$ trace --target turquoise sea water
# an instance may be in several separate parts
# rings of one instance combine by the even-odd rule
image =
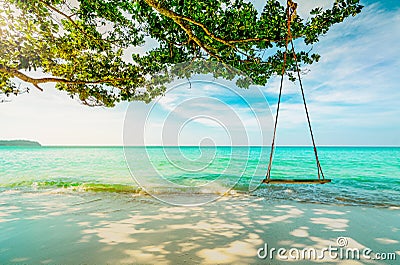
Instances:
[[[46,191],[75,193],[102,192],[106,195],[111,192],[142,194],[144,190],[150,193],[176,193],[184,190],[185,194],[196,193],[224,193],[233,187],[232,191],[237,194],[245,193],[265,198],[272,201],[291,200],[306,202],[344,204],[349,205],[400,206],[400,148],[392,147],[322,147],[318,149],[321,162],[326,178],[333,179],[332,183],[323,185],[258,185],[264,177],[270,148],[252,147],[165,147],[131,147],[127,148],[119,147],[0,147],[0,192],[4,195],[13,190],[28,192],[39,192]],[[278,147],[274,158],[272,178],[316,178],[316,169],[312,147]]]

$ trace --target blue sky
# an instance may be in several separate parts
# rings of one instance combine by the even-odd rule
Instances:
[[[316,138],[318,145],[400,145],[400,92],[397,72],[400,68],[400,3],[396,1],[361,1],[366,6],[360,15],[335,26],[313,46],[313,50],[322,56],[320,62],[309,67],[309,72],[302,76]],[[141,126],[140,117],[147,113],[150,106],[139,102],[118,104],[114,109],[100,108],[89,108],[70,98],[63,92],[56,91],[52,84],[44,86],[45,93],[33,89],[31,93],[12,98],[12,102],[0,104],[0,118],[1,122],[0,139],[28,139],[37,140],[46,145],[122,145],[124,121],[127,108],[134,111],[134,116],[130,116],[138,119],[136,126]],[[240,100],[232,103],[232,98],[221,93],[227,89],[223,86],[197,82],[188,95],[187,88],[177,89],[172,93],[168,93],[157,105],[146,125],[149,128],[144,135],[147,144],[160,144],[160,134],[162,137],[162,120],[169,115],[168,121],[172,124],[184,123],[185,119],[173,112],[174,108],[187,100],[193,99],[193,95],[200,97],[207,87],[215,92],[212,100],[208,102],[201,100],[197,103],[206,104],[207,116],[214,112],[214,121],[196,116],[195,108],[188,112],[181,109],[179,113],[190,113],[195,119],[184,126],[178,143],[198,145],[203,139],[203,144],[227,144],[232,139],[239,144],[259,144],[268,142],[269,131],[264,128],[262,138],[257,120],[267,118],[268,112],[262,113],[262,103],[266,100],[260,96],[259,101],[253,99],[260,92],[267,100],[274,114],[279,84],[279,79],[272,79],[267,86],[260,88],[253,88],[244,98],[250,101],[251,109],[245,109],[248,103]],[[309,145],[310,141],[298,87],[286,81],[279,123],[277,143],[281,145]],[[217,120],[235,120],[224,114],[220,107],[232,109],[237,117],[236,124],[229,124],[232,135],[228,136],[220,126]],[[247,138],[238,142],[232,127],[244,125]],[[314,4],[332,1],[298,1],[303,10]],[[269,128],[273,120],[264,120],[268,125],[263,127]],[[173,144],[176,139],[168,139],[167,144]],[[132,138],[144,136],[139,134]]]

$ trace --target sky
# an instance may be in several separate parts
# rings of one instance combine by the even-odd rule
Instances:
[[[193,79],[191,88],[188,83],[172,84],[166,96],[149,105],[140,102],[120,103],[114,108],[88,107],[71,98],[64,92],[55,90],[53,84],[45,84],[43,93],[32,88],[31,93],[12,98],[10,102],[0,104],[0,139],[26,139],[39,141],[42,145],[121,145],[125,144],[140,145],[199,145],[269,145],[279,86],[279,79],[273,79],[264,87],[252,87],[247,91],[238,90],[232,81],[214,80],[202,76]],[[400,3],[396,1],[362,1],[365,6],[362,13],[335,26],[311,48],[322,57],[318,63],[308,67],[308,73],[302,77],[317,145],[329,145],[376,146],[381,145],[400,146],[400,93],[398,77],[400,66]],[[285,82],[277,135],[277,145],[307,145],[311,144],[299,88],[296,84]],[[308,8],[318,3],[327,6],[328,1],[298,1],[302,13]],[[143,52],[154,44],[149,43],[147,47],[142,47]]]

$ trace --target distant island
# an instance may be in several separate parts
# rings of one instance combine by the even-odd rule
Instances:
[[[39,147],[42,145],[39,142],[26,140],[0,140],[0,146],[26,146]]]

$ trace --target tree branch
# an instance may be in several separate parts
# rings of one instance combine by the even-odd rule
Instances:
[[[175,13],[175,14],[183,20],[185,20],[189,22],[202,28],[205,33],[210,37],[215,40],[232,48],[238,51],[237,47],[236,47],[229,42],[219,37],[218,37],[209,31],[207,27],[203,24],[192,19],[188,17],[179,15]]]
[[[60,10],[49,4],[45,1],[41,0],[38,1],[47,7],[51,10],[66,18],[71,24],[85,36],[92,39],[96,41],[100,44],[99,42],[102,41],[104,41],[115,45],[115,44],[107,39],[97,38],[89,34],[84,30],[83,31],[82,27],[77,24],[72,18],[75,14],[69,15],[66,14]],[[116,46],[120,47],[121,46],[117,45]]]
[[[83,34],[86,36],[87,36],[86,32],[82,30],[80,26],[69,16],[63,12],[49,4],[45,1],[41,0],[38,1],[53,11],[64,17],[76,28]]]
[[[112,83],[120,81],[124,81],[131,80],[128,78],[123,78],[105,79],[89,81],[81,80],[70,80],[63,78],[53,77],[37,78],[33,78],[21,72],[17,69],[8,67],[6,66],[1,66],[0,64],[0,72],[2,72],[18,78],[26,82],[31,84],[41,91],[43,91],[43,90],[39,85],[39,84],[46,83],[59,83],[76,85],[83,84],[87,85],[89,84],[93,84]]]
[[[170,18],[177,24],[185,31],[189,38],[189,40],[192,40],[200,47],[210,55],[218,59],[218,61],[222,59],[216,54],[210,51],[215,48],[213,48],[207,45],[202,43],[202,42],[193,32],[190,28],[190,26],[186,25],[181,17],[181,16],[170,10],[163,7],[162,6],[158,1],[154,0],[144,0],[147,4],[156,10],[161,14],[169,18]]]
[[[155,9],[163,15],[172,19],[173,20],[184,29],[188,36],[192,39],[202,48],[208,53],[219,60],[222,59],[215,54],[210,53],[210,49],[214,49],[212,47],[206,48],[206,45],[201,42],[198,38],[192,36],[195,36],[191,29],[187,26],[183,25],[182,20],[186,21],[198,26],[211,38],[231,48],[241,54],[249,58],[256,60],[255,58],[237,48],[233,43],[238,43],[256,41],[262,41],[275,42],[280,40],[273,40],[262,38],[255,38],[240,40],[226,40],[215,35],[203,24],[194,20],[194,19],[181,15],[180,15],[173,11],[165,8],[156,0],[144,0],[147,4]]]

